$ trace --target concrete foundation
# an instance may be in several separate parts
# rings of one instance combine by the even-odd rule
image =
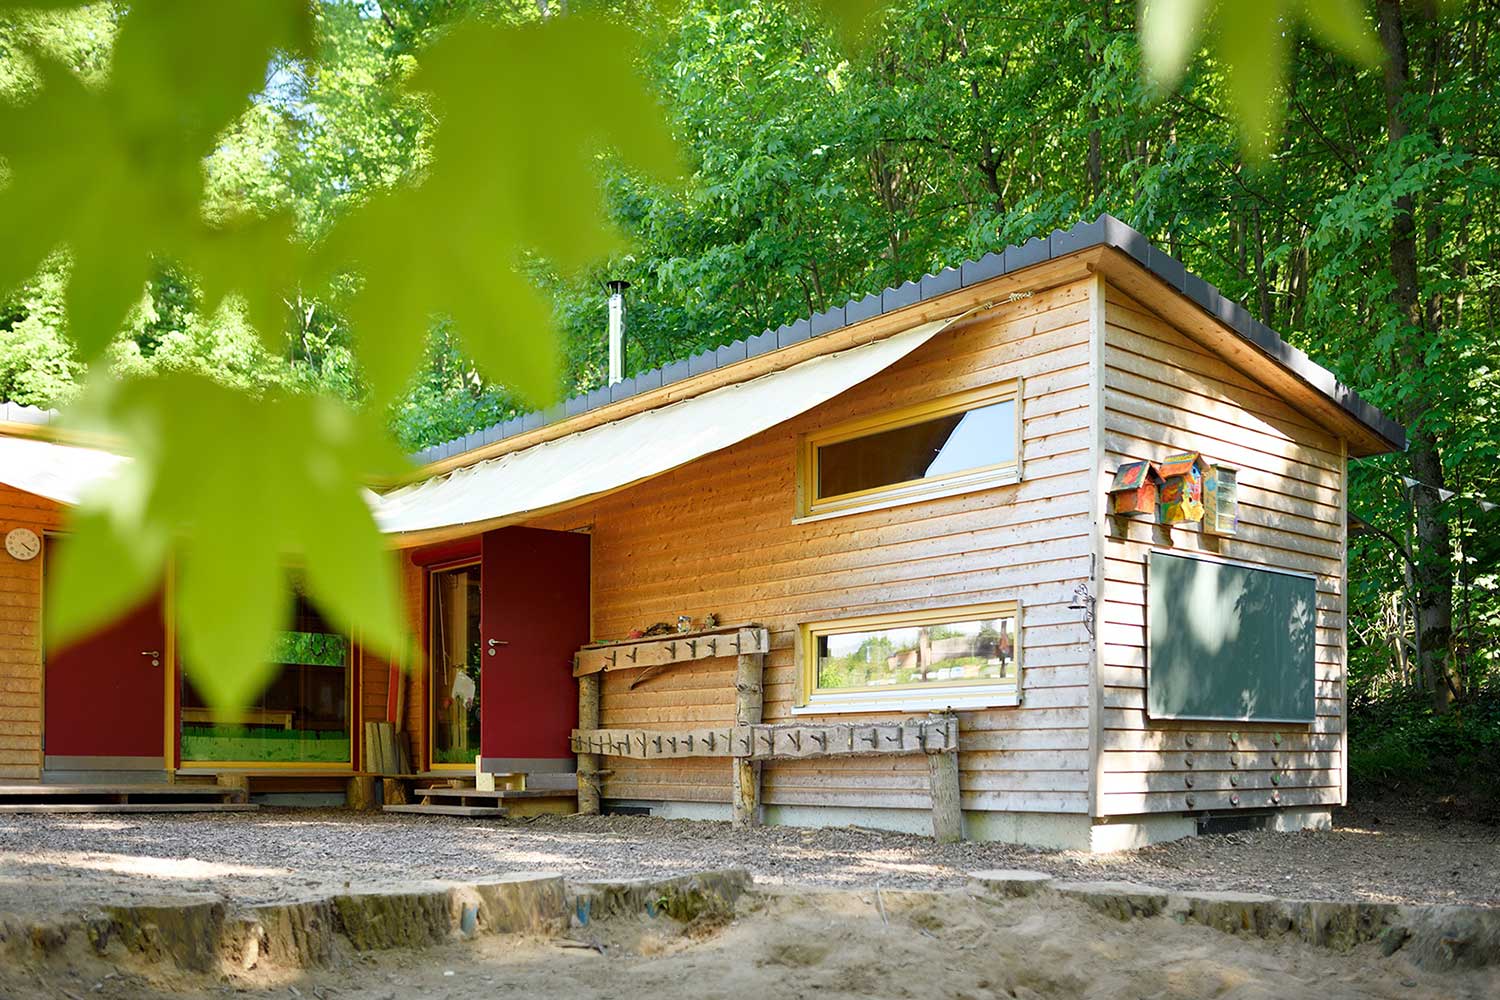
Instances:
[[[1010,843],[1041,848],[1106,853],[1132,849],[1196,835],[1199,831],[1197,817],[1175,813],[1096,820],[1080,814],[966,811],[963,815],[963,835],[966,840]],[[928,810],[829,806],[769,805],[762,807],[765,824],[808,828],[854,826],[922,836],[932,836],[932,816]],[[614,800],[605,803],[605,808],[622,807],[647,810],[654,816],[669,819],[729,821],[729,806],[717,803],[628,801]],[[1332,818],[1327,810],[1287,810],[1267,815],[1264,821],[1276,824],[1264,828],[1281,830],[1326,829]]]
[[[1279,810],[1270,814],[1265,829],[1277,832],[1295,832],[1307,830],[1332,830],[1332,810],[1327,808],[1307,808]]]
[[[727,803],[714,803],[630,800],[603,800],[602,809],[606,813],[613,809],[622,809],[630,811],[643,811],[652,816],[667,819],[719,821],[729,822],[731,809]]]
[[[1088,850],[1094,853],[1108,853],[1139,848],[1153,844],[1194,836],[1199,832],[1195,817],[1178,814],[1163,814],[1116,818],[1094,823],[1090,829]]]

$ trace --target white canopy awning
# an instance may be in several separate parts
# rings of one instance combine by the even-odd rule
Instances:
[[[462,525],[489,525],[610,492],[663,473],[748,438],[815,407],[880,372],[919,347],[960,317],[925,324],[882,340],[811,359],[768,374],[468,466],[386,493],[373,506],[381,531],[399,534],[426,533]]]
[[[128,459],[105,451],[59,444],[41,440],[0,435],[0,482],[23,491],[74,506],[94,484],[112,477]]]

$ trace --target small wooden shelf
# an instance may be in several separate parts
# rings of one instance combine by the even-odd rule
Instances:
[[[701,632],[692,632],[651,638],[585,646],[575,656],[573,675],[577,677],[608,671],[668,667],[676,664],[712,658],[765,653],[769,651],[769,631],[757,625]]]

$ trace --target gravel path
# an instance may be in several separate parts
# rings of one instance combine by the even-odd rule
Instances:
[[[1296,834],[1248,833],[1196,838],[1115,855],[1046,852],[998,844],[935,845],[930,839],[849,828],[818,830],[769,828],[737,833],[723,823],[660,820],[642,817],[550,817],[508,823],[311,810],[266,809],[256,814],[129,816],[0,816],[0,912],[70,909],[202,890],[243,902],[295,898],[348,887],[369,888],[401,881],[480,878],[508,871],[554,871],[571,878],[659,876],[720,867],[747,867],[761,882],[849,887],[870,886],[940,888],[960,884],[971,870],[1024,867],[1073,878],[1133,880],[1170,888],[1235,889],[1306,898],[1352,898],[1409,903],[1464,903],[1500,907],[1500,827],[1443,819],[1392,806],[1386,811],[1345,811],[1332,832]]]

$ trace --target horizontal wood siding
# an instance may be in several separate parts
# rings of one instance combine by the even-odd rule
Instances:
[[[1023,603],[1023,706],[962,713],[960,762],[963,806],[970,810],[1088,811],[1087,704],[1089,649],[1079,612],[1067,608],[1073,589],[1089,575],[1089,344],[1087,284],[1079,281],[1012,303],[939,336],[895,366],[808,414],[668,474],[585,506],[535,522],[538,527],[591,529],[594,634],[612,638],[658,621],[717,613],[726,624],[760,622],[772,632],[765,682],[765,721],[787,722],[798,694],[793,649],[798,624],[818,620],[1018,599]],[[793,524],[797,436],[851,419],[1023,376],[1023,480],[1016,485],[798,525]],[[764,767],[764,801],[772,805],[928,807],[927,763],[917,757],[779,762]],[[668,728],[733,723],[733,659],[701,661],[660,674],[632,690],[630,670],[602,675],[602,726]],[[606,798],[728,802],[730,770],[725,760],[638,761],[607,758]]]
[[[1125,462],[1190,450],[1239,468],[1240,524],[1235,537],[1206,536],[1197,526],[1169,527],[1111,517],[1107,525],[1104,604],[1101,619],[1103,710],[1098,809],[1101,815],[1234,807],[1229,796],[1239,795],[1239,808],[1272,805],[1271,794],[1280,792],[1280,805],[1337,804],[1341,798],[1344,673],[1344,515],[1345,463],[1342,441],[1124,293],[1112,287],[1107,292],[1105,412],[1106,472]],[[1154,547],[1317,575],[1316,722],[1310,726],[1159,721],[1146,717],[1146,561]]]
[[[42,772],[43,670],[41,628],[43,577],[43,556],[22,563],[0,550],[0,780],[38,780]],[[16,527],[28,527],[40,534],[60,527],[63,512],[57,503],[0,484],[0,537]]]

